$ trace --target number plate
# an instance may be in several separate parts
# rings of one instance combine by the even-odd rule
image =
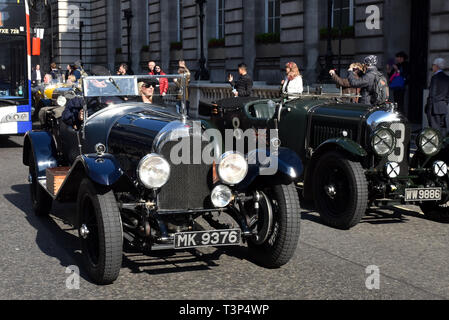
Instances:
[[[241,232],[238,228],[233,230],[218,230],[199,232],[193,232],[177,233],[174,237],[174,241],[175,249],[181,249],[201,247],[214,246],[220,246],[241,245]]]
[[[405,201],[409,202],[416,201],[440,201],[442,198],[442,189],[440,188],[418,188],[414,189],[406,189],[405,192]]]

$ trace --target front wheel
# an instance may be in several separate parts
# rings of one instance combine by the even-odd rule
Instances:
[[[77,205],[79,236],[81,243],[82,254],[88,274],[93,281],[100,285],[111,284],[118,278],[122,262],[123,240],[122,225],[120,213],[113,191],[109,190],[104,190],[94,185],[90,180],[86,179],[81,183],[78,196]]]
[[[248,246],[250,251],[257,263],[267,268],[278,268],[288,263],[294,255],[299,240],[301,213],[298,195],[294,185],[292,184],[288,186],[280,185],[265,189],[264,192],[259,192],[259,204],[256,227],[258,236],[248,241]]]
[[[349,160],[339,153],[332,152],[323,156],[318,162],[315,172],[315,180],[313,186],[313,191],[316,208],[324,222],[328,225],[335,228],[346,230],[351,228],[358,224],[366,212],[368,204],[368,185],[364,171],[360,163]]]

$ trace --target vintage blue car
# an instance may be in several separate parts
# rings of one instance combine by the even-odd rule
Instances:
[[[267,268],[277,268],[287,263],[293,255],[298,243],[300,226],[300,205],[294,182],[303,172],[301,161],[292,151],[275,146],[267,150],[251,150],[250,154],[244,155],[236,151],[224,152],[219,142],[207,134],[205,125],[186,116],[185,79],[179,76],[164,76],[178,81],[181,98],[174,98],[172,105],[167,97],[165,102],[144,103],[139,96],[143,85],[146,89],[155,79],[150,76],[130,76],[118,77],[84,77],[82,94],[69,88],[62,88],[53,95],[60,107],[47,112],[44,130],[27,132],[24,143],[23,162],[29,169],[32,202],[35,213],[40,216],[49,215],[53,201],[77,203],[77,225],[87,272],[96,284],[110,284],[116,280],[121,269],[124,243],[143,250],[180,250],[206,246],[248,245],[250,256],[254,261]],[[75,128],[55,116],[74,99],[83,102],[82,126]],[[267,160],[276,162],[276,170],[268,174]]]

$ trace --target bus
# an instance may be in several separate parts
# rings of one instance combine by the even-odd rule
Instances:
[[[11,135],[24,134],[32,129],[31,113],[32,109],[31,100],[32,100],[31,89],[31,63],[30,30],[29,9],[27,0],[0,0],[0,135]]]

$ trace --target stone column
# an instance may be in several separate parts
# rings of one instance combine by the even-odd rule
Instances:
[[[368,55],[374,55],[378,56],[378,66],[382,68],[386,63],[384,56],[384,21],[383,17],[384,11],[384,1],[382,0],[373,1],[363,0],[355,0],[356,12],[355,16],[357,20],[355,24],[356,50],[356,61],[362,61]],[[367,14],[366,11],[368,6],[374,6],[379,8],[380,17],[379,28],[372,28],[368,29],[366,23],[371,14]]]
[[[259,5],[261,1],[255,0],[245,0],[244,3],[243,22],[243,26],[244,30],[243,35],[243,52],[244,60],[248,67],[248,71],[254,79],[256,48],[255,44],[256,28],[256,1]]]
[[[140,60],[140,53],[142,46],[148,44],[148,1],[136,0],[131,0],[131,7],[133,15],[131,26],[132,26],[131,33],[131,56],[132,70],[136,73],[141,73]],[[168,1],[162,1],[165,3]]]
[[[114,71],[116,63],[115,59],[115,55],[116,49],[121,47],[121,37],[116,36],[122,33],[121,19],[120,0],[108,0],[107,3],[107,22],[106,20],[107,28],[107,64],[109,70]]]
[[[229,0],[225,2],[225,36],[226,54],[227,58],[225,66],[227,72],[236,72],[238,65],[244,61],[243,39],[244,27],[244,17],[243,0]],[[250,11],[245,13],[249,15]],[[246,0],[245,3],[250,1]]]
[[[293,61],[298,64],[300,70],[304,70],[305,65],[304,52],[304,15],[304,0],[284,0],[281,4],[281,44],[280,65],[280,69],[285,69],[285,64],[290,61]],[[279,71],[279,82],[283,75]],[[317,2],[316,0],[311,2]]]
[[[303,76],[306,83],[310,85],[316,83],[319,71],[318,69],[319,49],[320,44],[319,27],[319,2],[315,0],[304,0],[304,61],[305,65],[303,66],[304,70]]]

